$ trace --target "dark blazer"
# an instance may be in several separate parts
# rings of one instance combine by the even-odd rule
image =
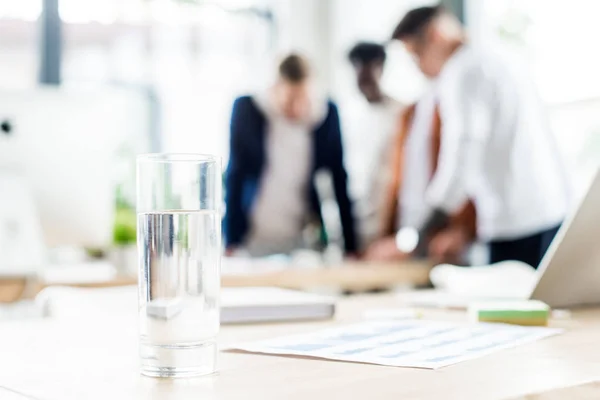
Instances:
[[[224,220],[224,234],[226,247],[242,245],[249,230],[250,213],[260,187],[260,181],[266,164],[265,141],[268,122],[249,95],[236,99],[233,106],[230,130],[230,157],[225,179],[226,199],[226,214]],[[320,203],[314,185],[314,177],[317,170],[326,169],[332,173],[335,194],[339,208],[346,252],[355,252],[357,248],[355,228],[351,204],[347,191],[347,175],[343,163],[343,152],[338,111],[334,103],[329,100],[327,116],[323,123],[313,131],[312,169],[306,193],[306,199],[310,204],[310,210],[322,221]]]

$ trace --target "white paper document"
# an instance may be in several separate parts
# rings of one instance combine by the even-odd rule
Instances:
[[[501,324],[464,324],[444,322],[412,320],[410,321],[369,321],[358,324],[324,330],[312,333],[282,337],[251,343],[234,346],[233,349],[257,353],[305,356],[344,361],[367,363],[391,366],[436,369],[463,361],[476,358],[501,350],[561,333],[562,330],[536,327],[525,327]]]

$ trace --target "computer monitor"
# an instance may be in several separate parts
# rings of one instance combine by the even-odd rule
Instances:
[[[0,122],[4,122],[10,126],[9,132],[0,133],[0,173],[17,176],[27,185],[32,195],[43,233],[46,246],[70,246],[105,247],[111,243],[115,204],[116,168],[117,152],[123,144],[148,132],[148,106],[143,94],[119,89],[95,89],[79,90],[47,87],[16,91],[12,90],[0,91]]]

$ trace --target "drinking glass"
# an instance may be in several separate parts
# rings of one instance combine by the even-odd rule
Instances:
[[[220,158],[212,156],[189,154],[148,154],[137,157],[137,222],[138,228],[140,350],[142,374],[159,377],[186,377],[210,374],[216,371],[217,345],[216,339],[219,329],[219,301],[220,281],[222,180]]]

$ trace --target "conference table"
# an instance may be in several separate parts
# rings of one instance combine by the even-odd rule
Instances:
[[[322,290],[342,292],[365,292],[374,290],[391,289],[398,286],[423,286],[429,282],[429,273],[433,265],[426,261],[404,261],[402,265],[370,262],[349,262],[318,267],[289,266],[284,264],[254,260],[241,261],[237,260],[235,264],[223,265],[221,280],[222,287],[255,287],[262,286],[301,290]],[[25,275],[27,276],[0,277],[0,303],[14,302],[20,299],[33,297],[46,287],[57,286],[66,286],[86,288],[99,288],[125,286],[137,284],[137,276],[119,274],[100,276],[94,279],[89,279],[84,268],[76,268],[74,274],[68,273],[53,274],[52,278],[43,274],[39,276]]]
[[[219,353],[219,373],[207,377],[175,380],[149,378],[140,375],[138,364],[138,338],[136,310],[124,309],[122,313],[103,317],[48,319],[0,322],[0,399],[59,400],[119,400],[258,399],[262,400],[375,399],[431,400],[448,399],[466,400],[535,399],[600,399],[600,345],[600,309],[574,310],[569,318],[552,320],[551,326],[566,329],[563,334],[436,370],[401,368],[306,358],[263,355],[226,351]],[[335,319],[322,321],[223,326],[219,338],[221,348],[225,349],[232,344],[296,333],[303,333],[363,320],[366,310],[403,306],[399,297],[393,293],[367,294],[340,297]],[[454,321],[466,321],[466,312],[444,310],[423,310],[423,319]]]

